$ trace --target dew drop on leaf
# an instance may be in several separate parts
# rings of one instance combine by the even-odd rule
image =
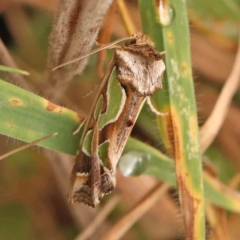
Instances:
[[[150,160],[150,155],[148,154],[143,153],[135,151],[130,151],[122,156],[118,164],[118,167],[124,176],[134,176],[139,175],[144,173],[147,168],[148,164]]]
[[[173,21],[175,17],[175,12],[174,8],[170,5],[169,5],[162,3],[165,2],[160,0],[159,5],[159,16],[160,22],[162,26],[169,26]]]

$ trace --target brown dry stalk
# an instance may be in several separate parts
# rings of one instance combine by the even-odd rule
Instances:
[[[240,184],[240,173],[236,174],[230,182],[229,185],[232,189],[237,189]]]
[[[121,238],[133,224],[147,212],[161,197],[168,189],[169,185],[162,182],[158,184],[145,195],[136,205],[132,210],[121,219],[105,234],[101,238],[101,240],[117,240]]]
[[[64,67],[54,72],[50,70],[60,64],[78,57],[85,53],[89,52],[96,39],[103,18],[113,0],[62,0],[59,4],[55,19],[53,29],[50,36],[50,45],[47,68],[48,70],[48,80],[54,85],[70,81],[75,75],[82,72],[87,62],[86,59],[80,61]]]
[[[225,82],[228,77],[233,65],[235,56],[232,52],[225,49],[221,46],[219,47],[208,39],[205,34],[202,34],[196,31],[191,31],[191,42],[194,44],[191,44],[191,48],[193,63],[194,68],[199,70],[203,75],[212,80],[212,82],[219,83]],[[190,29],[193,30],[195,29]]]
[[[71,80],[74,75],[81,72],[85,65],[85,61],[80,61],[53,72],[52,73],[52,68],[62,63],[82,55],[87,52],[89,52],[96,39],[97,34],[98,34],[102,19],[108,8],[113,0],[60,0],[58,8],[55,17],[53,29],[50,36],[50,43],[47,67],[47,74],[46,79],[53,85],[61,85]],[[66,155],[48,152],[46,151],[45,153],[51,164],[61,190],[66,200],[66,194],[69,182],[65,180],[69,178],[72,166],[72,161],[68,160]],[[98,211],[86,208],[82,205],[73,205],[69,207],[69,209],[79,227],[88,225],[92,218],[93,220],[93,215],[96,215]],[[53,97],[56,98],[59,91],[53,91]],[[101,231],[104,230],[107,224],[101,227]]]
[[[227,218],[226,211],[223,209],[219,207],[212,205],[214,204],[207,203],[206,206],[206,211],[210,225],[211,225],[211,230],[212,232],[210,237],[209,240],[230,240],[230,239],[227,226]]]
[[[75,240],[84,240],[89,238],[102,223],[111,212],[116,206],[119,202],[120,198],[119,196],[114,196],[104,205],[96,216],[94,220],[88,225],[80,235],[75,238]]]
[[[98,42],[102,44],[106,44],[110,42],[112,32],[113,28],[114,19],[116,14],[116,8],[117,6],[116,1],[114,1],[109,10],[104,20],[104,22],[101,30],[98,37]],[[101,79],[104,75],[104,61],[106,57],[106,50],[105,50],[98,52],[98,57],[97,72],[98,78]]]
[[[136,33],[136,29],[134,25],[132,20],[128,11],[125,3],[124,0],[117,0],[119,11],[120,9],[120,12],[125,28],[130,36],[131,35],[135,33]]]
[[[39,43],[37,41],[33,32],[31,24],[28,16],[23,6],[24,5],[16,4],[12,4],[12,6],[8,8],[6,12],[4,13],[4,17],[7,23],[9,31],[10,31],[13,38],[16,43],[16,46],[20,55],[23,60],[29,63],[30,63],[31,67],[36,69],[43,68],[45,63],[45,57],[43,53],[40,49]]]
[[[234,64],[234,65],[230,74],[221,92],[217,102],[210,116],[202,127],[200,131],[200,135],[201,149],[203,153],[209,146],[215,138],[219,131],[226,117],[232,98],[238,88],[239,83],[240,79],[240,37],[239,39],[239,45],[238,50]]]

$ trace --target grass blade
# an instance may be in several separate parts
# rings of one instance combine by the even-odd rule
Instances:
[[[56,137],[48,139],[37,145],[52,149],[74,155],[78,147],[78,143],[80,135],[81,134],[71,135],[78,126],[82,118],[77,115],[77,113],[63,107],[56,105],[49,101],[36,95],[11,84],[0,80],[0,87],[1,91],[0,98],[0,117],[1,115],[0,134],[1,134],[21,140],[21,141],[30,142],[56,132],[59,134]]]
[[[195,98],[192,78],[190,52],[190,47],[189,30],[186,3],[182,1],[173,0],[169,1],[149,1],[139,0],[139,4],[141,13],[143,28],[144,32],[148,34],[156,44],[156,48],[160,51],[167,50],[165,58],[166,69],[164,85],[165,93],[159,92],[154,97],[157,108],[162,112],[169,112],[169,116],[157,118],[165,145],[170,155],[174,157],[176,165],[176,172],[182,212],[184,217],[187,239],[205,239],[205,227],[204,208],[203,187],[201,158]]]
[[[30,76],[29,72],[19,69],[15,68],[8,67],[6,66],[0,65],[0,71],[10,72],[15,73],[17,73],[28,76],[29,74]]]
[[[20,88],[0,80],[0,88],[2,89],[2,93],[0,96],[0,112],[1,116],[0,133],[26,142],[31,142],[41,137],[38,136],[47,136],[51,130],[58,132],[58,135],[53,138],[43,141],[40,145],[43,147],[73,155],[75,155],[79,145],[80,134],[72,135],[73,131],[77,129],[79,123],[82,119],[77,113],[65,108],[52,104],[47,100]],[[175,167],[173,159],[163,154],[154,148],[132,138],[130,138],[125,148],[124,153],[131,151],[141,152],[150,156],[150,160],[147,164],[144,173],[150,175],[155,176],[174,186],[176,185]],[[208,200],[228,210],[236,212],[240,212],[240,204],[239,193],[232,190],[215,179],[207,176],[204,176],[205,195]],[[46,110],[45,105],[52,106],[52,111]],[[21,100],[21,103],[16,101],[10,101],[14,99],[17,100]]]

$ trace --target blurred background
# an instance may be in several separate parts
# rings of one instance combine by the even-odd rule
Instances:
[[[0,239],[8,240],[17,239],[36,239],[43,240],[54,239],[58,240],[77,239],[79,233],[90,224],[108,202],[113,203],[113,210],[88,239],[97,239],[119,219],[131,209],[158,181],[152,177],[148,176],[129,177],[125,178],[122,174],[118,173],[118,185],[114,193],[104,198],[100,206],[94,209],[81,205],[69,207],[66,198],[67,193],[62,188],[63,183],[68,186],[69,178],[63,179],[53,171],[52,166],[43,150],[37,146],[23,151],[0,162]],[[82,101],[81,96],[91,91],[98,82],[102,74],[100,70],[96,71],[99,61],[96,55],[92,57],[82,75],[74,78],[70,83],[59,86],[51,91],[45,92],[42,88],[37,88],[41,83],[46,65],[48,49],[48,40],[53,21],[53,15],[56,10],[58,2],[54,0],[20,0],[16,1],[0,0],[0,37],[19,68],[29,71],[31,75],[25,79],[26,83],[19,83],[16,79],[12,79],[6,74],[0,73],[0,78],[24,88],[24,84],[30,84],[36,86],[35,93],[73,110],[84,116],[88,112],[95,94],[90,94]],[[240,2],[232,0],[198,1],[189,1],[189,12],[193,74],[198,107],[199,125],[201,126],[210,114],[213,108],[222,87],[231,72],[238,46],[238,40],[240,21]],[[183,227],[179,211],[178,195],[174,188],[169,188],[168,192],[124,235],[123,239],[143,239],[176,240],[184,239]],[[232,102],[225,122],[214,143],[205,154],[211,161],[213,169],[218,174],[221,181],[227,184],[240,169],[240,126],[239,122],[240,116],[239,106],[240,102],[239,89]],[[230,240],[240,240],[240,218],[239,214],[230,213],[226,223]],[[112,12],[114,13],[112,31],[114,39],[128,35],[126,31],[117,7]],[[141,23],[137,3],[133,0],[125,0],[126,4],[136,28],[141,32]],[[0,135],[0,155],[17,147],[20,143],[16,140]],[[136,125],[133,131],[133,136],[158,147],[157,142],[149,137],[146,131]],[[57,100],[53,96],[53,92],[64,89],[64,93]],[[207,228],[207,239],[221,239],[212,237],[211,229]],[[66,156],[67,161],[72,162],[73,158]],[[103,26],[109,23],[105,21]]]

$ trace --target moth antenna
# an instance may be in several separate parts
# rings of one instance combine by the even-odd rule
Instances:
[[[42,141],[55,136],[59,133],[55,132],[51,134],[43,137],[32,142],[28,143],[27,143],[24,145],[9,152],[0,156],[0,160],[4,160],[3,159],[12,155],[23,150],[32,146]]]
[[[96,41],[95,40],[95,45],[99,47],[103,47],[109,45],[109,44],[100,43]],[[113,49],[117,47],[115,46],[111,46],[106,49]],[[99,49],[99,48],[98,47],[98,49]]]
[[[134,36],[130,36],[132,37],[127,37],[121,38],[115,41],[113,41],[113,42],[103,46],[97,49],[90,51],[90,52],[83,55],[77,58],[64,63],[59,65],[56,67],[52,69],[52,71],[56,71],[55,70],[60,68],[62,67],[78,61],[85,58],[89,56],[105,49],[114,48],[113,46],[120,42],[129,40],[136,39],[136,37]]]

